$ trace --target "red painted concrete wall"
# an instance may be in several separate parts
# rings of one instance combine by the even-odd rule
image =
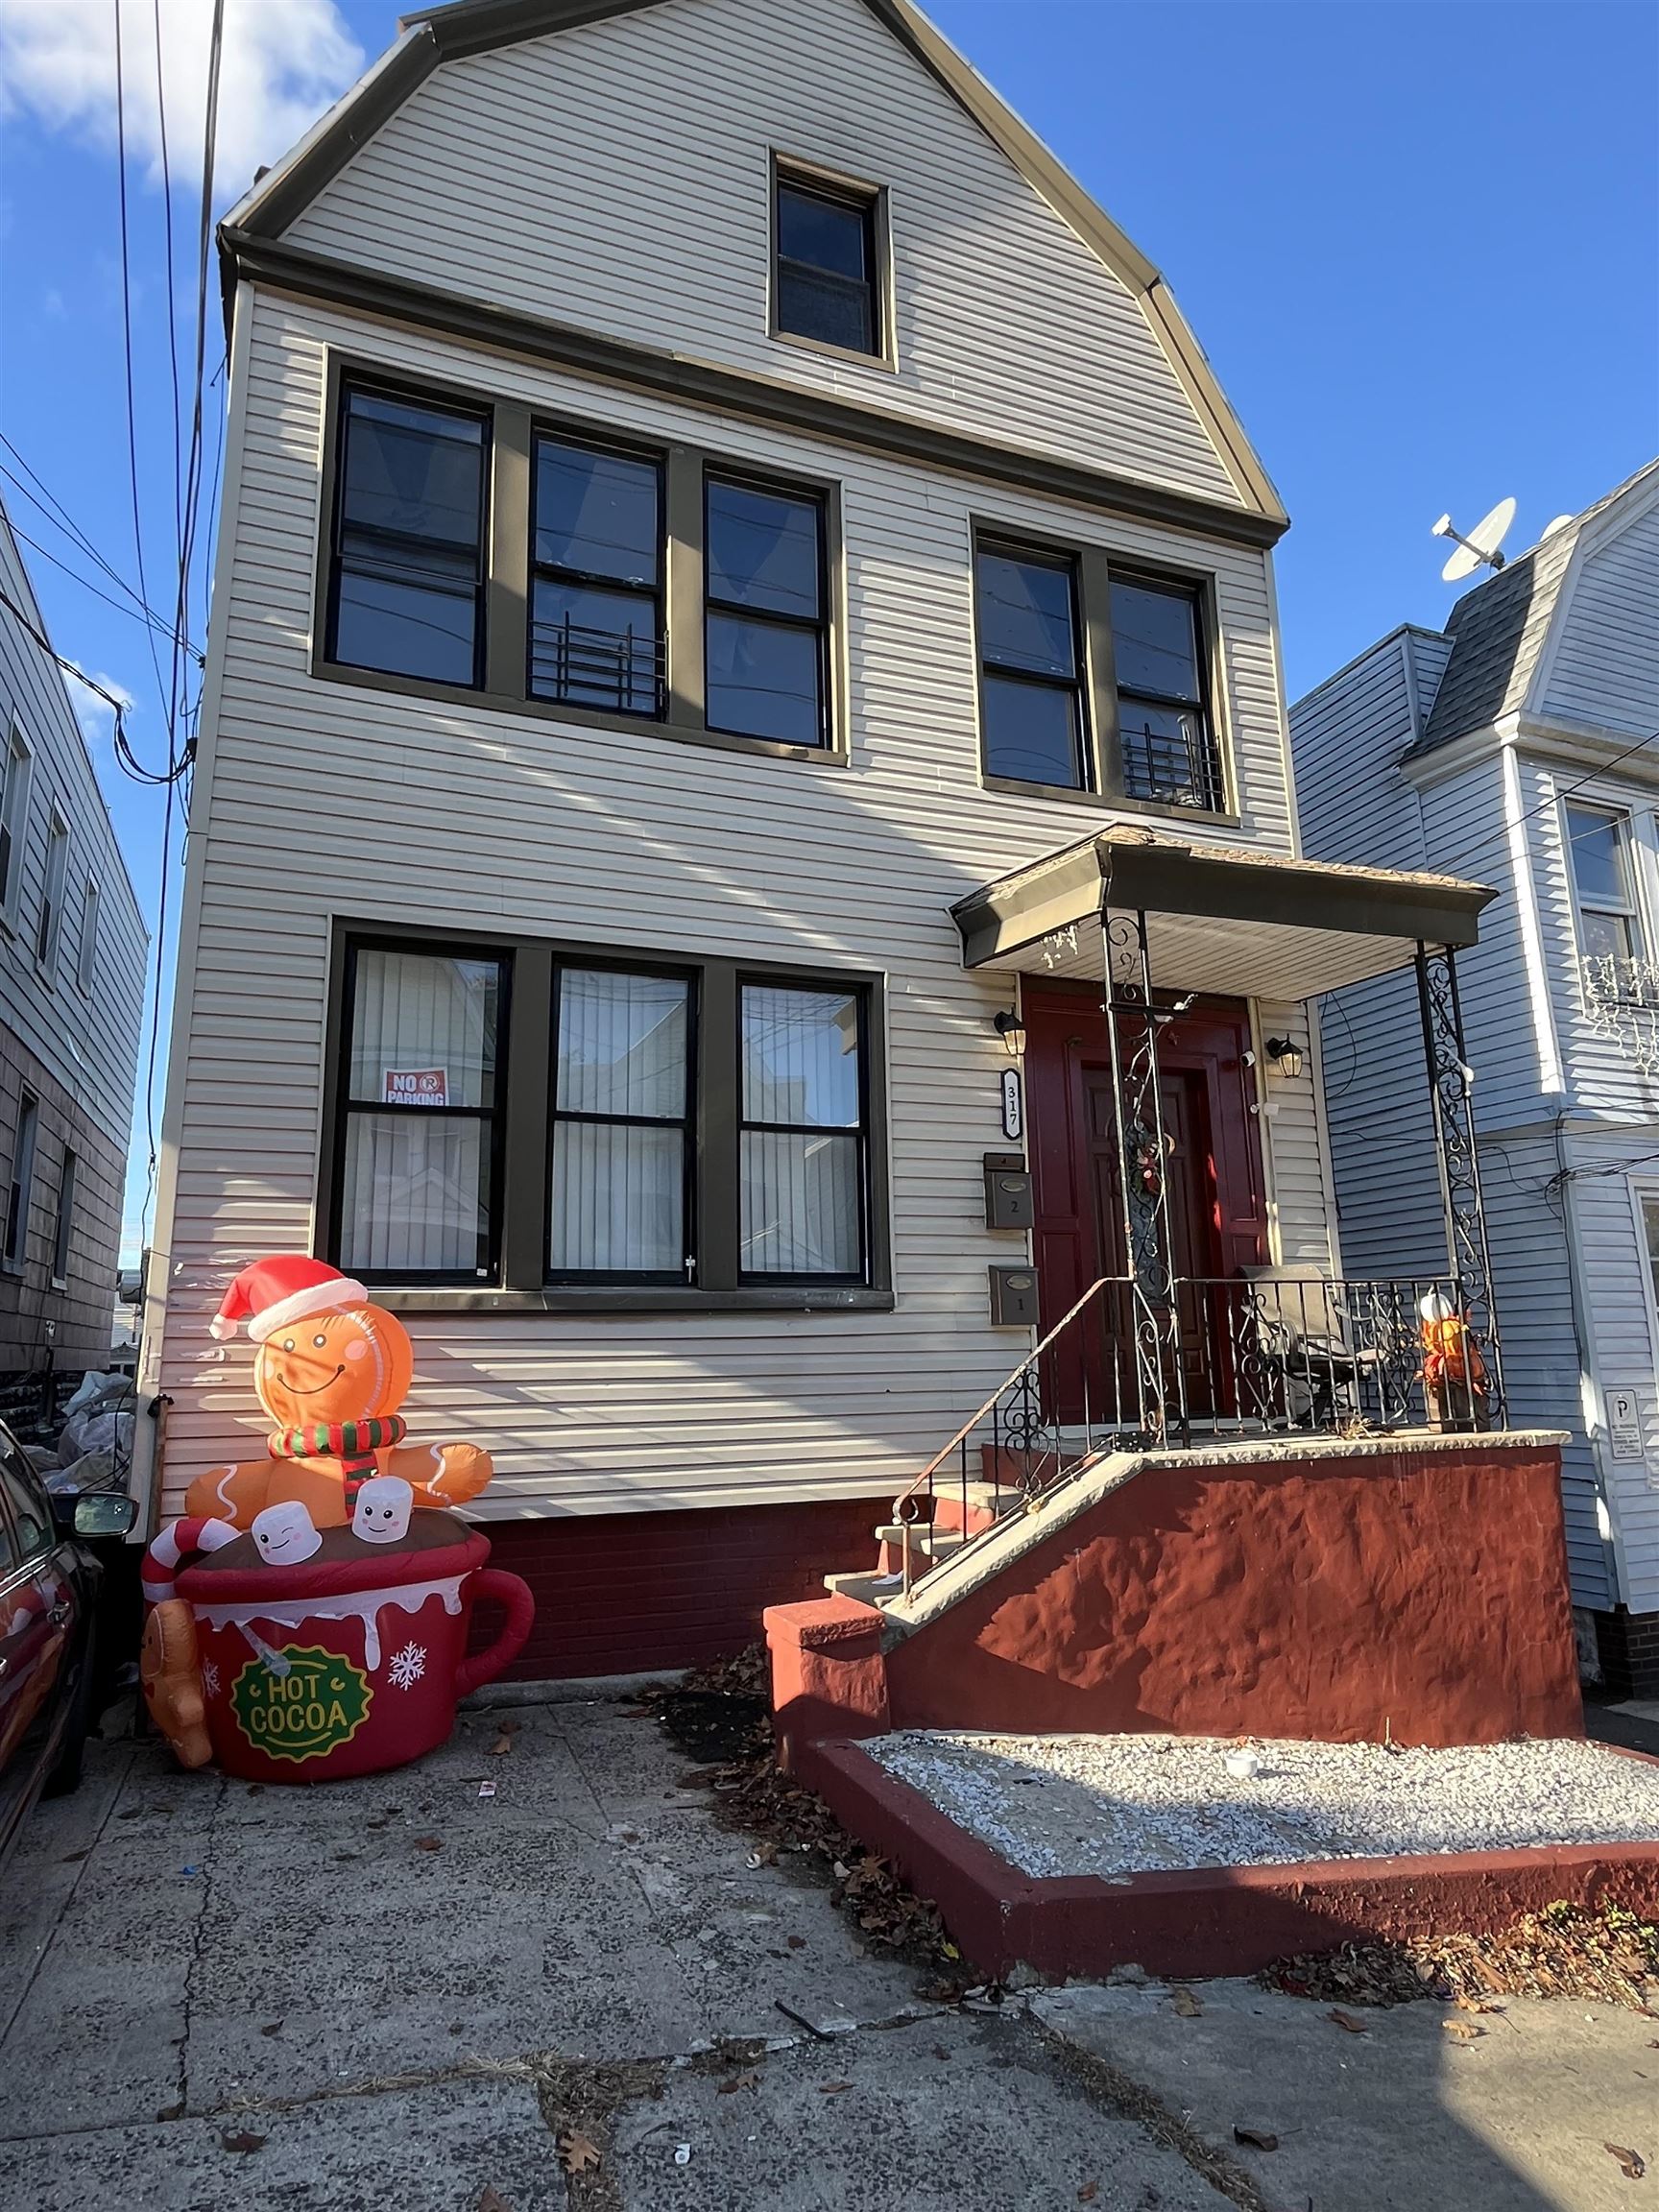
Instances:
[[[890,1494],[875,1499],[486,1523],[494,1565],[524,1576],[537,1598],[537,1622],[531,1637],[508,1679],[556,1679],[695,1666],[731,1656],[758,1640],[764,1609],[823,1594],[824,1574],[868,1568],[876,1552],[874,1529],[888,1514]],[[481,1612],[474,1630],[474,1643],[487,1641],[494,1617]]]
[[[880,1700],[868,1681],[868,1652],[824,1645],[816,1604],[770,1620],[781,1732],[786,1742],[905,1727],[1246,1735],[1442,1744],[1582,1733],[1555,1449],[1491,1440],[1470,1449],[1148,1469],[1042,1542],[999,1575],[885,1653]],[[804,1643],[816,1651],[808,1704],[800,1662],[786,1648]],[[831,1721],[838,1666],[850,1686],[845,1725]]]

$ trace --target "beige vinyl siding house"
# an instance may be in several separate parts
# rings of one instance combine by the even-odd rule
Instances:
[[[511,12],[480,1],[420,17],[355,95],[231,214],[223,235],[231,332],[229,445],[172,1052],[145,1379],[170,1402],[153,1489],[157,1513],[255,1432],[245,1358],[205,1334],[227,1281],[265,1250],[388,1259],[383,1225],[351,1245],[388,1092],[342,1076],[364,961],[425,953],[464,963],[493,1010],[448,1032],[434,1000],[395,1036],[398,1081],[427,1074],[453,1123],[429,1190],[493,1159],[488,1230],[446,1247],[448,1281],[373,1281],[416,1339],[412,1437],[483,1442],[500,1470],[477,1507],[513,1559],[540,1558],[581,1517],[640,1552],[775,1517],[778,1548],[818,1572],[1019,1359],[1030,1334],[991,1324],[986,1270],[1027,1259],[1024,1238],[986,1227],[982,1157],[1005,1148],[998,1014],[1022,1003],[1021,961],[970,970],[951,905],[1118,821],[1290,858],[1297,848],[1268,553],[1285,518],[1159,277],[918,16],[887,0],[697,0]],[[459,422],[445,463],[469,513],[482,425],[481,637],[464,612],[431,650],[453,682],[340,664],[366,589],[339,550],[354,393]],[[589,687],[531,699],[541,589],[574,590],[532,529],[541,436],[605,455],[637,498],[653,469],[664,511],[648,576],[607,577],[666,610],[666,631],[621,681],[653,687],[654,710],[601,710]],[[1072,581],[1080,788],[988,772],[975,550],[990,544]],[[732,692],[723,622],[750,619],[723,581],[722,485],[819,517],[819,614],[762,609],[796,640],[765,648],[794,668],[821,630],[822,743]],[[1133,703],[1110,685],[1110,591],[1130,577],[1191,614],[1217,806],[1135,794],[1115,763]],[[777,177],[868,217],[875,352],[775,333]],[[1327,1271],[1335,1258],[1318,1088],[1304,1077],[1263,1118],[1262,1259]],[[569,1008],[622,971],[648,1072],[577,1158]],[[1248,1041],[1283,1028],[1317,1051],[1304,1007],[1236,1004],[1233,1092],[1257,1080]],[[638,1192],[625,1253],[591,1179],[606,1162]],[[662,1021],[698,1039],[666,1077]],[[554,1637],[548,1671],[584,1671]]]

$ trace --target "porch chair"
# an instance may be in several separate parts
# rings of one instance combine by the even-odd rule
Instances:
[[[1398,1315],[1381,1306],[1359,1312],[1353,1297],[1355,1286],[1287,1268],[1262,1266],[1241,1268],[1244,1310],[1237,1324],[1242,1357],[1250,1363],[1269,1427],[1332,1431],[1363,1415],[1380,1419],[1383,1427],[1398,1424],[1406,1410],[1406,1394],[1398,1380],[1403,1324]]]

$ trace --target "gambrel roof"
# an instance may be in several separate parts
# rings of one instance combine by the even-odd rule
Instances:
[[[1417,757],[1524,709],[1528,701],[1575,552],[1586,527],[1659,472],[1656,460],[1558,527],[1456,601],[1445,628],[1454,645],[1421,737],[1405,757]]]
[[[1238,504],[1194,493],[1156,493],[1126,476],[1119,481],[1125,507],[1258,544],[1271,543],[1287,524],[1281,502],[1161,274],[910,0],[859,0],[861,4],[974,122],[1046,204],[1131,295],[1238,498]],[[285,236],[347,166],[443,64],[666,4],[664,0],[454,0],[406,15],[397,43],[280,163],[259,180],[220,227],[228,293],[238,274],[270,282],[319,276],[317,259]],[[692,397],[699,363],[682,361],[677,381],[683,395]],[[878,427],[883,411],[848,400],[843,408]],[[413,300],[400,302],[403,315],[414,318]]]

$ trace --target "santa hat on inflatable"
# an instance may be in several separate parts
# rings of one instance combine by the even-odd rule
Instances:
[[[209,1329],[218,1340],[233,1336],[238,1321],[247,1320],[249,1338],[259,1344],[275,1332],[316,1314],[344,1310],[369,1303],[366,1286],[325,1262],[304,1255],[279,1255],[257,1260],[234,1278]]]

